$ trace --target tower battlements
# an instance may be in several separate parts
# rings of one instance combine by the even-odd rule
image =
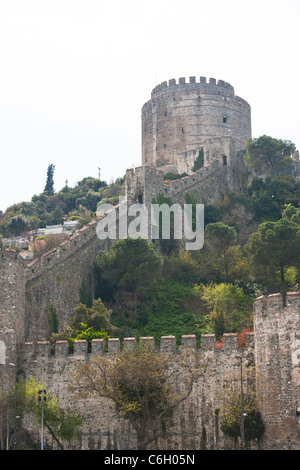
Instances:
[[[268,315],[272,315],[277,314],[281,315],[283,311],[294,309],[300,309],[300,292],[288,292],[286,296],[286,306],[287,307],[283,308],[283,299],[281,293],[272,294],[265,296],[261,296],[257,298],[254,302],[254,310],[256,317],[264,317]]]
[[[152,98],[163,90],[166,91],[165,88],[179,87],[183,85],[186,86],[194,86],[201,85],[201,88],[206,89],[213,87],[222,87],[227,89],[229,94],[230,93],[233,97],[234,93],[234,88],[228,83],[223,80],[216,80],[215,78],[211,78],[207,79],[206,77],[200,77],[199,82],[195,76],[190,76],[188,82],[185,77],[180,77],[177,84],[176,79],[172,79],[168,81],[165,81],[158,85],[152,90],[151,97]]]
[[[155,87],[151,94],[151,99],[142,106],[142,163],[151,165],[157,168],[169,166],[177,166],[177,156],[200,148],[207,139],[229,136],[236,142],[237,151],[245,149],[247,141],[251,136],[251,110],[249,104],[243,99],[235,95],[233,86],[224,81],[212,78],[208,80],[202,76],[198,82],[195,77],[190,77],[188,82],[182,76],[177,83],[175,79],[163,82]]]

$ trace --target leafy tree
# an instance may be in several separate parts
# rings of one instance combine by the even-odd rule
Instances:
[[[178,240],[174,238],[174,213],[170,211],[170,238],[166,239],[162,238],[162,232],[163,226],[162,213],[159,214],[159,244],[161,251],[164,255],[169,255],[174,252],[179,248],[179,244]],[[172,205],[172,199],[163,195],[164,194],[160,194],[152,200],[152,204],[157,204],[160,206],[166,203],[170,208]]]
[[[78,363],[75,367],[72,379],[68,388],[75,393],[75,397],[87,397],[95,393],[102,397],[111,399],[114,403],[116,412],[129,420],[136,432],[137,438],[137,450],[143,450],[160,435],[163,420],[170,418],[175,408],[190,395],[195,381],[204,374],[206,365],[193,357],[182,357],[181,363],[185,373],[184,377],[185,391],[180,395],[173,392],[167,382],[168,357],[158,353],[145,346],[141,346],[131,350],[125,348],[112,360],[99,356],[92,357],[88,364]]]
[[[289,220],[299,225],[300,225],[300,207],[296,207],[290,204],[288,204],[282,213],[282,218],[285,219]]]
[[[45,427],[60,449],[64,449],[63,441],[70,442],[77,436],[79,427],[82,425],[83,419],[81,414],[73,407],[69,406],[64,409],[59,406],[56,398],[47,388],[44,393],[46,399],[43,403],[43,422]],[[42,406],[38,399],[40,395],[40,391],[45,388],[43,384],[36,381],[33,376],[26,380],[19,381],[17,385],[17,400],[18,406],[17,413],[22,417],[25,415],[33,416],[36,423],[41,424],[42,414]]]
[[[54,177],[53,179],[55,167],[53,164],[49,164],[47,170],[47,176],[44,192],[45,193],[49,195],[53,195],[54,193]]]
[[[220,208],[215,205],[205,205],[204,214],[204,224],[205,226],[211,223],[219,222],[220,220],[221,215],[220,214]]]
[[[149,292],[157,283],[161,273],[162,265],[162,258],[158,251],[146,240],[141,238],[133,239],[129,238],[115,242],[108,252],[100,251],[97,256],[96,263],[100,271],[100,277],[109,282],[112,294],[111,303],[114,310],[122,317],[129,315],[130,323],[138,318],[138,307],[142,301],[145,301]]]
[[[118,336],[118,328],[111,324],[111,318],[112,310],[107,309],[100,298],[98,299],[94,299],[91,308],[81,302],[74,310],[74,314],[70,321],[69,325],[66,325],[62,331],[58,333],[52,333],[51,338],[52,343],[59,340],[68,340],[71,345],[75,339],[86,339],[90,341],[96,338],[102,338],[106,339],[110,336]]]
[[[22,233],[28,230],[28,227],[25,219],[21,216],[16,216],[18,217],[12,217],[9,221],[6,226],[8,233],[9,234],[13,236],[18,236]]]
[[[235,442],[241,436],[242,414],[241,382],[239,377],[240,373],[236,371],[226,374],[220,398],[221,404],[221,429],[225,435],[234,438]],[[265,430],[265,426],[261,417],[258,406],[255,390],[255,371],[253,367],[249,365],[244,369],[243,392],[243,411],[246,415],[244,421],[244,435],[246,444],[253,440],[259,441]]]
[[[245,248],[250,260],[250,267],[252,268],[254,275],[266,285],[268,289],[275,289],[279,288],[285,302],[287,287],[287,269],[293,266],[299,268],[300,258],[300,226],[285,218],[275,222],[266,222],[259,225],[258,231],[250,236]]]
[[[108,309],[104,304],[100,298],[94,299],[91,307],[87,307],[87,306],[83,304],[79,304],[74,310],[74,315],[71,321],[71,327],[77,330],[80,328],[81,323],[86,323],[88,327],[92,327],[97,330],[105,329],[110,335],[116,334],[116,328],[111,323],[111,318],[112,310]]]
[[[224,332],[234,332],[240,330],[243,323],[245,324],[251,323],[249,318],[250,314],[249,305],[251,300],[244,292],[242,288],[236,286],[228,283],[224,283],[216,284],[212,283],[208,285],[195,286],[194,291],[206,304],[209,310],[212,328],[217,338],[220,338]]]
[[[244,158],[246,166],[254,169],[254,171],[266,173],[273,175],[277,172],[290,164],[291,164],[291,155],[295,150],[295,145],[290,141],[277,139],[264,135],[255,139],[249,139],[247,144],[246,153]]]
[[[199,151],[199,153],[194,163],[192,170],[194,172],[203,167],[204,163],[204,150],[202,147]]]
[[[163,269],[163,274],[170,278],[178,280],[186,284],[191,283],[196,283],[199,277],[199,270],[197,265],[197,261],[193,258],[191,252],[180,249],[177,254],[173,252],[170,256],[164,258]]]
[[[234,279],[240,275],[241,271],[244,269],[243,262],[243,256],[240,248],[237,244],[237,235],[236,230],[232,227],[230,227],[222,222],[216,222],[207,225],[205,229],[205,236],[204,241],[205,251],[203,252],[204,258],[204,262],[208,263],[214,266],[217,274],[221,275],[221,279],[227,282]]]

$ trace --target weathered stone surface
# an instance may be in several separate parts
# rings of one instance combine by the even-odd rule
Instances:
[[[178,372],[170,377],[170,383],[178,393],[183,390],[185,383],[184,373],[179,366],[180,355],[191,349],[201,358],[209,360],[209,366],[203,378],[197,381],[189,398],[181,404],[170,422],[166,425],[157,445],[158,449],[228,449],[233,447],[233,442],[221,433],[217,410],[220,406],[220,394],[226,374],[240,366],[235,354],[242,354],[244,364],[255,362],[256,368],[256,388],[266,429],[261,446],[265,449],[300,449],[300,293],[288,293],[286,308],[279,294],[258,298],[254,304],[254,334],[247,335],[246,348],[238,348],[235,334],[224,335],[222,349],[216,348],[215,335],[202,335],[201,348],[197,349],[194,335],[184,336],[177,350],[175,337],[162,337],[160,350],[170,355],[170,369]],[[195,194],[199,203],[215,203],[229,190],[239,191],[241,187],[242,157],[240,152],[251,133],[250,106],[243,100],[235,96],[233,88],[225,82],[201,77],[199,83],[192,76],[188,84],[182,77],[177,85],[175,79],[155,87],[151,100],[143,106],[143,167],[128,170],[126,176],[126,196],[128,203],[139,202],[149,206],[154,198],[161,194],[172,199],[173,203],[184,203],[186,194]],[[89,286],[93,295],[94,258],[99,249],[109,249],[112,240],[101,240],[97,237],[95,220],[61,245],[28,264],[13,250],[0,251],[0,369],[1,385],[11,385],[14,375],[14,368],[10,363],[21,365],[26,375],[35,374],[37,379],[42,381],[57,395],[60,405],[66,407],[73,401],[67,389],[72,368],[77,361],[88,361],[94,354],[106,354],[110,357],[120,349],[120,339],[110,339],[106,353],[103,340],[93,340],[90,353],[85,342],[75,341],[73,354],[69,354],[67,341],[57,342],[52,355],[49,340],[49,311],[55,312],[61,330],[68,321],[79,301],[79,291],[84,281]],[[111,401],[92,397],[77,404],[85,416],[81,437],[73,446],[84,449],[135,449],[136,437],[128,422],[116,414]],[[201,146],[204,150],[204,167],[194,173],[190,170]],[[173,181],[163,181],[163,175],[167,171],[187,172],[189,176]],[[123,343],[129,348],[134,348],[135,338],[126,338]],[[156,349],[153,338],[141,338],[140,342],[146,342]],[[38,430],[30,429],[33,434]]]
[[[217,137],[231,136],[237,145],[237,151],[244,149],[247,141],[251,136],[251,110],[249,104],[241,98],[235,95],[233,87],[229,84],[221,80],[217,81],[211,78],[207,83],[205,77],[201,77],[198,83],[195,77],[191,77],[188,83],[184,78],[180,78],[178,84],[174,79],[157,86],[152,92],[150,100],[142,107],[142,163],[150,166],[161,167],[168,165],[177,165],[177,156],[194,151],[202,147],[206,140]],[[196,157],[191,155],[192,160]]]

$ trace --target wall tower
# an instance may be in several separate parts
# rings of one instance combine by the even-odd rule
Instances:
[[[281,294],[274,294],[258,298],[254,303],[254,322],[255,358],[257,381],[257,395],[261,412],[266,425],[266,431],[263,437],[262,448],[268,449],[295,450],[300,450],[300,332],[299,328],[300,322],[300,292],[289,292],[287,296],[286,306],[284,308]]]
[[[10,367],[10,363],[17,364],[21,346],[24,344],[25,338],[25,266],[23,258],[13,250],[0,251],[0,372],[1,384],[5,384],[7,380],[12,378],[14,374],[14,369]]]
[[[201,147],[207,139],[222,137],[231,137],[236,143],[237,151],[245,149],[247,140],[251,137],[251,110],[249,104],[243,99],[235,95],[233,87],[225,81],[212,78],[207,82],[205,77],[200,77],[200,81],[196,82],[196,77],[190,77],[188,83],[184,78],[180,78],[178,83],[173,79],[156,86],[152,92],[150,100],[142,107],[142,164],[153,166],[157,168],[169,166],[178,167],[177,156],[188,153],[195,160]]]

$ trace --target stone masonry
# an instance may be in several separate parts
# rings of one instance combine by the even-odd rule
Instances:
[[[237,151],[245,149],[246,143],[251,136],[251,110],[249,104],[243,99],[235,95],[233,87],[224,81],[211,78],[207,81],[205,77],[201,77],[198,83],[195,76],[190,78],[188,83],[184,78],[180,78],[178,83],[173,79],[159,85],[152,91],[151,98],[142,108],[142,164],[152,166],[157,168],[169,165],[178,167],[178,160],[183,153],[191,153],[191,158],[195,159],[195,151],[202,147],[207,139],[229,136],[236,142]]]
[[[244,381],[247,366],[255,364],[256,376],[256,389],[259,406],[266,426],[266,430],[260,443],[260,449],[271,450],[300,450],[300,418],[299,414],[300,392],[300,338],[299,334],[300,310],[300,292],[289,292],[287,296],[287,306],[283,307],[281,294],[259,297],[254,304],[254,333],[246,334],[246,347],[237,347],[237,334],[223,334],[223,348],[217,348],[215,335],[201,335],[201,348],[196,348],[196,337],[192,335],[182,336],[181,345],[176,347],[176,337],[162,337],[159,346],[155,346],[153,338],[141,338],[140,343],[147,342],[161,354],[168,353],[171,368],[178,369],[181,355],[188,352],[192,352],[208,365],[206,373],[194,385],[191,395],[179,407],[156,444],[157,449],[191,450],[210,449],[233,449],[233,441],[220,431],[220,425],[216,411],[222,407],[222,391],[225,381],[234,372],[239,375],[240,362],[236,356],[241,354],[244,371]],[[119,339],[108,339],[108,352],[104,352],[104,340],[92,340],[91,354],[87,352],[87,341],[75,341],[73,354],[69,354],[67,341],[56,342],[55,353],[51,354],[50,342],[28,343],[24,344],[23,368],[35,376],[41,380],[54,392],[62,407],[71,402],[75,403],[67,390],[70,374],[77,361],[88,362],[93,355],[116,354],[121,347],[132,346],[137,341],[133,338],[126,338],[122,346]],[[95,398],[76,404],[84,413],[84,423],[79,441],[73,445],[83,449],[103,449],[114,450],[135,449],[136,444],[134,432],[127,421],[117,415],[110,400]],[[173,375],[170,384],[178,394],[184,391],[184,371],[179,369],[178,373]]]
[[[199,84],[192,76],[188,84],[184,80],[165,82],[153,90],[151,100],[144,105],[142,113],[142,166],[126,172],[126,197],[128,204],[138,202],[149,206],[154,198],[161,194],[172,199],[173,203],[185,203],[185,194],[195,194],[199,203],[215,203],[229,191],[239,191],[242,186],[242,150],[251,134],[250,106],[235,94],[232,86],[222,81],[200,79]],[[224,335],[223,349],[216,348],[214,335],[202,335],[200,348],[195,348],[195,336],[181,337],[181,347],[176,348],[176,337],[161,338],[160,347],[154,345],[153,338],[147,339],[153,346],[171,354],[170,367],[177,367],[180,356],[184,350],[196,350],[195,354],[208,359],[209,367],[204,377],[195,384],[192,393],[165,428],[157,446],[161,449],[229,449],[234,445],[230,439],[225,439],[220,429],[216,410],[220,408],[219,395],[228,372],[239,368],[237,353],[242,356],[244,365],[255,363],[256,372],[256,389],[266,430],[260,446],[264,449],[300,449],[300,293],[288,293],[286,308],[279,294],[257,299],[254,303],[254,334],[248,334],[246,348],[237,348],[237,337],[233,334]],[[73,354],[69,354],[67,342],[58,342],[52,355],[49,340],[49,322],[50,310],[55,312],[60,329],[68,322],[79,299],[79,291],[83,284],[94,294],[94,259],[99,249],[109,250],[112,240],[99,240],[96,231],[98,220],[95,220],[53,250],[28,263],[13,250],[0,251],[0,378],[3,386],[12,382],[14,370],[10,363],[19,365],[28,377],[32,373],[55,393],[61,406],[66,406],[73,401],[67,390],[67,386],[73,365],[78,361],[87,361],[95,354],[110,354],[121,347],[119,339],[110,339],[106,353],[101,340],[93,340],[91,353],[87,352],[87,342],[75,342]],[[135,436],[127,421],[116,414],[111,401],[91,399],[77,405],[84,413],[84,423],[79,441],[73,444],[75,448],[90,449],[134,449],[136,444]],[[192,167],[201,147],[204,151],[204,166],[193,173]],[[189,174],[185,178],[166,182],[163,175],[169,171]],[[184,387],[184,377],[178,372],[171,384],[178,392]],[[128,338],[127,345],[134,341]],[[28,429],[34,434],[36,429]]]

